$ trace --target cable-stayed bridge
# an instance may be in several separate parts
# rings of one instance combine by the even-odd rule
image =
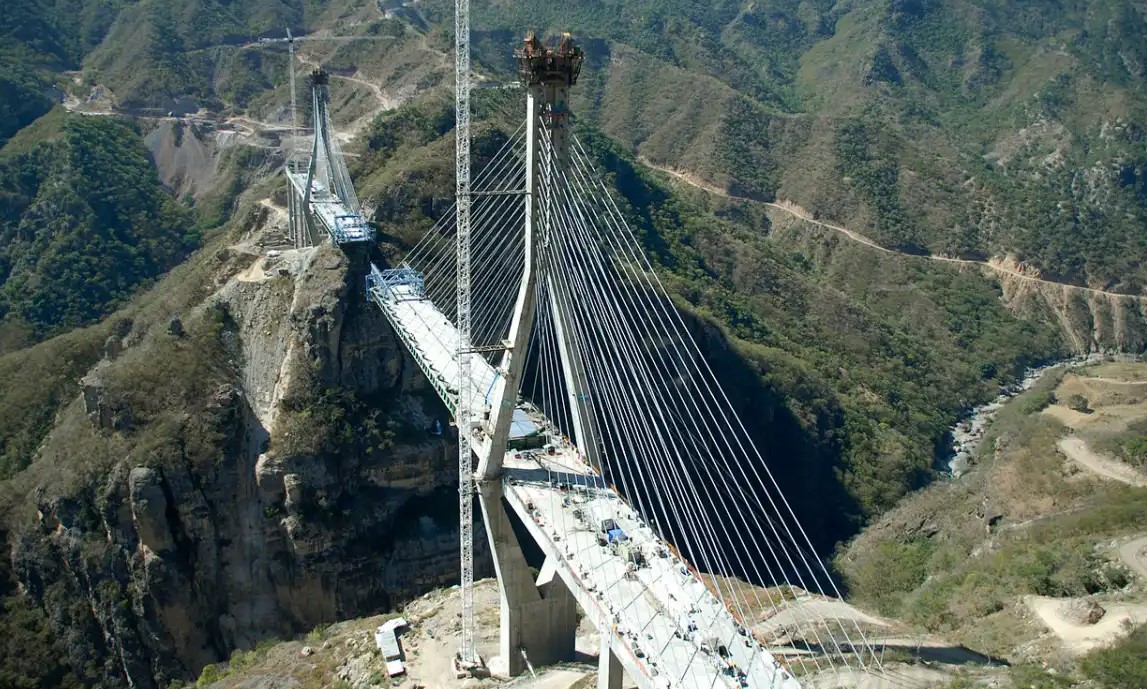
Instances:
[[[842,672],[884,673],[857,623],[823,618],[809,602],[840,594],[721,388],[685,318],[675,308],[634,232],[595,169],[591,154],[571,129],[568,95],[584,59],[570,38],[548,47],[531,36],[515,54],[526,90],[525,121],[472,181],[460,162],[459,202],[395,269],[371,268],[365,287],[457,421],[459,437],[464,601],[467,583],[468,508],[477,496],[501,591],[499,671],[514,675],[530,667],[572,658],[579,608],[601,633],[599,687],[621,687],[622,670],[640,687],[766,687],[835,686]],[[464,606],[461,667],[479,664],[472,640],[472,612]],[[520,538],[528,538],[545,556],[537,575],[528,567]],[[770,626],[771,617],[792,622]]]
[[[598,687],[620,689],[623,674],[639,687],[844,687],[858,674],[887,675],[855,619],[827,619],[823,602],[840,594],[718,382],[688,320],[675,308],[646,253],[650,238],[638,238],[594,166],[592,153],[572,131],[568,97],[585,58],[568,35],[549,47],[531,35],[515,53],[526,93],[524,121],[472,180],[469,172],[469,50],[458,50],[458,201],[396,268],[370,267],[365,287],[455,420],[458,430],[463,614],[459,672],[484,671],[473,642],[472,505],[479,502],[501,593],[499,653],[487,669],[508,675],[573,658],[579,609],[600,634]],[[374,242],[331,127],[325,71],[311,74],[314,138],[308,162],[288,156],[289,234],[296,247],[315,245],[325,235],[343,247]],[[540,550],[545,560],[532,570],[525,553]]]
[[[310,76],[312,101],[313,135],[312,151],[305,165],[293,151],[287,158],[286,173],[288,181],[288,236],[296,248],[318,244],[324,235],[340,246],[373,242],[373,231],[365,220],[339,144],[334,134],[329,111],[329,75],[319,68]],[[292,127],[297,120],[295,112],[292,62]],[[292,137],[297,141],[299,135],[295,130]]]

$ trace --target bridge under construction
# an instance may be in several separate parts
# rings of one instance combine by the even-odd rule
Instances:
[[[288,237],[296,248],[317,244],[325,234],[337,245],[367,244],[373,241],[374,233],[364,216],[340,147],[332,127],[329,109],[329,76],[323,69],[317,69],[310,76],[314,136],[311,151],[306,163],[299,160],[297,155],[289,155],[285,171],[288,182]]]
[[[462,617],[457,672],[508,675],[572,658],[579,608],[600,634],[598,687],[619,689],[624,676],[639,687],[758,687],[789,689],[854,672],[885,673],[858,623],[807,615],[781,628],[763,624],[768,618],[839,593],[710,366],[706,347],[665,290],[646,245],[630,227],[630,215],[602,181],[591,147],[577,136],[568,100],[586,57],[569,34],[546,43],[530,33],[514,53],[525,94],[524,117],[516,132],[505,133],[500,151],[470,178],[469,33],[467,0],[460,0],[457,29],[457,202],[396,267],[370,266],[364,286],[455,421],[458,439]],[[340,246],[371,245],[374,241],[330,125],[326,74],[318,69],[310,77],[315,136],[308,161],[288,158],[289,232],[296,246],[313,245],[325,236]],[[501,600],[498,655],[482,659],[474,645],[473,574],[473,508],[476,502],[492,553]],[[545,557],[540,569],[531,569],[524,552],[539,549]]]

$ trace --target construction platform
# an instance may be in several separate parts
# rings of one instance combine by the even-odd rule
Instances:
[[[312,180],[308,213],[336,244],[343,245],[371,242],[374,238],[373,230],[362,216],[350,210],[342,200],[318,180]],[[287,171],[288,178],[299,198],[305,198],[306,181],[307,177],[306,172],[293,172]]]

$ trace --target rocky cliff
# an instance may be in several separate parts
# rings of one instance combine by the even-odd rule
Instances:
[[[66,642],[71,669],[106,686],[155,687],[196,676],[200,668],[265,638],[289,636],[332,621],[387,610],[397,602],[458,578],[453,442],[429,431],[446,414],[400,346],[379,311],[366,303],[359,288],[364,257],[348,257],[332,247],[266,252],[248,242],[217,250],[214,260],[221,266],[206,300],[165,323],[146,330],[128,323],[108,342],[105,359],[84,378],[81,395],[61,414],[38,456],[26,514],[11,517],[13,580],[48,615],[51,631]]]

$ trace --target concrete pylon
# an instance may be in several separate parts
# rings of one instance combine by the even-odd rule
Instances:
[[[566,168],[570,119],[568,101],[570,88],[576,83],[585,56],[568,34],[562,36],[557,48],[547,48],[531,32],[515,55],[526,90],[526,152],[524,261],[522,281],[517,296],[508,339],[509,347],[503,354],[496,378],[488,397],[493,408],[486,431],[490,440],[489,451],[479,457],[477,473],[478,480],[490,480],[499,477],[514,410],[516,405],[535,313],[535,296],[539,278],[539,242],[542,232],[552,231],[555,209],[542,207],[541,186],[553,187],[556,183],[555,175]],[[589,431],[592,427],[584,390],[579,388],[573,392],[572,409],[575,441],[586,445],[583,451],[594,452],[598,444]],[[541,126],[549,133],[554,161],[543,171],[540,149],[542,145]],[[575,365],[567,342],[562,339],[562,364],[568,369]],[[567,373],[567,384],[571,386],[584,385],[584,377]],[[563,311],[556,311],[553,317],[563,319]]]
[[[575,84],[584,56],[567,35],[556,49],[547,49],[532,33],[515,55],[527,90],[526,117],[525,243],[523,279],[516,299],[507,351],[503,354],[498,376],[488,396],[493,409],[486,431],[489,441],[488,451],[480,454],[476,473],[480,506],[495,566],[500,596],[500,634],[498,658],[490,664],[492,672],[515,676],[525,669],[524,651],[533,665],[545,665],[574,658],[577,611],[577,601],[559,575],[556,560],[547,559],[536,581],[522,552],[503,497],[502,468],[512,416],[516,407],[535,311],[536,288],[539,280],[538,241],[545,220],[538,186],[547,182],[541,178],[541,127],[545,125],[560,153],[557,157],[561,166],[567,141],[569,87]]]
[[[476,474],[479,480],[488,480],[500,474],[526,360],[526,353],[535,316],[535,298],[538,273],[537,257],[538,215],[538,195],[537,191],[539,159],[538,144],[542,91],[541,86],[531,86],[527,92],[526,105],[526,193],[524,205],[524,258],[522,279],[516,300],[508,338],[511,347],[503,353],[498,375],[488,396],[494,405],[487,429],[491,447],[480,457]]]
[[[599,666],[598,670],[597,689],[621,689],[622,685],[623,671],[619,658],[611,649],[611,632],[607,629],[603,629],[600,636]]]
[[[498,657],[490,662],[491,672],[508,676],[518,675],[526,669],[522,649],[534,665],[545,665],[573,658],[577,623],[576,601],[550,561],[543,568],[537,582],[527,564],[513,529],[502,494],[501,481],[479,482],[479,499],[486,531],[492,550],[500,597],[500,635]]]

